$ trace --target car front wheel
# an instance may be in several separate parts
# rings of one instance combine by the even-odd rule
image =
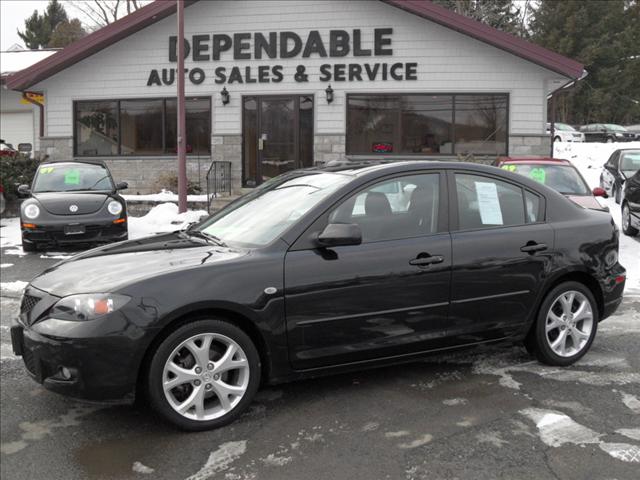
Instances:
[[[595,300],[590,290],[582,284],[577,282],[566,282],[559,285],[547,294],[542,304],[534,327],[530,334],[529,343],[538,360],[545,364],[557,366],[567,366],[572,364],[582,357],[589,349],[596,335],[598,320],[598,312]]]
[[[261,368],[259,354],[249,336],[237,326],[221,320],[199,320],[181,327],[167,337],[158,347],[151,360],[147,381],[149,399],[155,410],[168,421],[185,430],[196,431],[216,428],[232,422],[249,406],[260,384]]]
[[[639,233],[638,229],[632,226],[631,219],[631,213],[629,207],[627,203],[625,203],[622,208],[622,227],[623,233],[629,236],[635,236]]]

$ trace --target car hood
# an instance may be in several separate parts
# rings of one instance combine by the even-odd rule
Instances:
[[[199,266],[229,261],[247,254],[246,250],[217,246],[204,240],[187,236],[183,233],[176,232],[122,242],[90,250],[63,261],[48,269],[32,280],[31,285],[41,290],[57,296],[66,296],[71,294],[113,292],[125,286],[153,277]]]
[[[584,208],[595,210],[608,211],[608,207],[602,206],[594,196],[590,195],[566,195],[566,197],[578,205]]]
[[[98,193],[66,192],[46,192],[44,193],[33,193],[33,198],[38,201],[43,208],[50,213],[56,215],[68,215],[89,214],[97,212],[102,207],[110,194],[103,192]],[[77,206],[77,210],[73,212],[69,209],[73,205]]]

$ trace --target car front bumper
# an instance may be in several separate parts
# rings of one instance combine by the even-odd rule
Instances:
[[[46,313],[33,321],[23,313],[10,326],[13,353],[22,357],[28,374],[46,388],[57,393],[81,399],[103,402],[131,403],[135,398],[139,368],[156,330],[145,326],[154,323],[155,313],[144,312],[132,298],[128,310],[122,309],[92,321],[69,321],[46,317]],[[59,298],[47,294],[39,301],[46,312]]]
[[[25,228],[23,221],[22,232],[22,236],[23,242],[37,246],[45,246],[53,245],[58,246],[82,243],[108,243],[118,241],[126,240],[128,236],[127,221],[120,223],[114,223],[113,221],[86,223],[82,223],[79,225],[71,225],[68,223],[55,222],[35,223],[35,227]],[[81,233],[69,233],[69,227],[83,227]]]

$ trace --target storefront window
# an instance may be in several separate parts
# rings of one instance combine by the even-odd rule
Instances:
[[[128,100],[120,102],[121,144],[121,155],[158,155],[163,153],[163,100]]]
[[[384,154],[388,155],[481,154],[501,155],[506,153],[508,95],[471,95],[465,94],[441,95],[413,94],[409,95],[349,95],[347,115],[347,153],[354,155]]]
[[[76,140],[76,154],[84,156],[118,155],[118,145],[119,141],[118,134],[118,104],[114,101],[93,101],[91,102],[77,102],[75,115],[76,121],[75,142]]]
[[[76,125],[74,137],[75,155],[80,156],[114,156],[176,155],[177,119],[176,99],[128,99],[117,101],[83,101],[75,103],[75,111]],[[186,98],[187,154],[209,155],[211,150],[210,144],[211,130],[211,102],[208,98]]]
[[[210,154],[211,132],[211,107],[209,98],[188,98],[185,105],[186,113],[187,153],[197,155],[206,154]],[[166,146],[165,153],[177,153],[176,141],[177,135],[177,100],[173,99],[166,99]]]

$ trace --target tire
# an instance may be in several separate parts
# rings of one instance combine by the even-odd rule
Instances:
[[[554,140],[554,144],[556,142],[560,142],[562,141],[561,138],[562,137],[556,136],[555,135],[553,142]]]
[[[621,190],[618,186],[617,188],[615,185],[611,188],[613,189],[612,195],[614,198],[616,204],[620,204],[621,202]]]
[[[621,213],[622,221],[622,229],[624,234],[632,237],[638,235],[639,231],[638,229],[632,226],[631,221],[631,216],[628,204],[625,202],[622,206],[622,215]]]
[[[25,253],[30,253],[35,252],[38,250],[36,244],[32,243],[25,242],[23,238],[22,243],[22,248]]]
[[[614,138],[610,137],[607,137],[606,139],[606,143],[614,143]]]
[[[198,431],[213,429],[229,424],[245,411],[250,404],[260,385],[261,365],[257,349],[247,334],[235,325],[221,320],[199,320],[182,326],[168,336],[157,348],[152,357],[146,378],[147,394],[152,407],[166,420],[183,430]],[[171,381],[175,384],[166,394],[163,384]],[[210,345],[207,353],[200,349],[206,340]],[[181,403],[188,406],[181,413],[177,410]],[[179,372],[183,379],[178,381],[179,376],[172,372]]]
[[[527,340],[531,349],[539,361],[545,364],[555,366],[569,366],[584,356],[591,346],[596,334],[599,316],[596,302],[590,290],[583,284],[571,281],[560,284],[551,290],[545,297],[537,316],[536,323],[533,327]],[[563,309],[562,296],[569,302],[573,293],[574,300],[571,306],[572,314],[578,313],[580,309],[585,308],[582,318],[576,321],[565,317],[568,310]],[[548,323],[551,328],[547,329]]]

